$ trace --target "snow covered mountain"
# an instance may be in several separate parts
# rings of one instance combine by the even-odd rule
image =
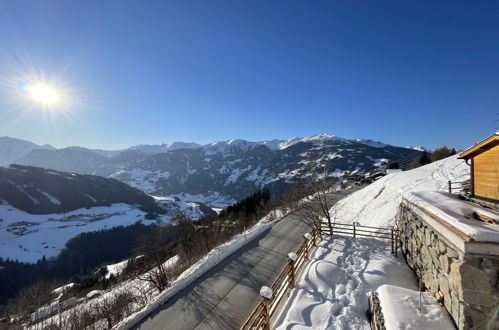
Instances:
[[[139,151],[149,155],[157,154],[158,153],[165,152],[178,149],[183,149],[196,148],[202,145],[192,142],[188,143],[184,142],[173,142],[168,144],[152,145],[145,145],[145,144],[133,146],[128,149]]]
[[[9,137],[3,136],[5,137],[0,137],[0,166],[9,164],[19,158],[23,157],[32,151],[36,149],[50,150],[55,149],[49,145],[38,145],[28,141]]]
[[[333,135],[321,135],[300,139],[298,138],[272,143],[273,149],[269,148],[269,143],[234,140],[213,143],[197,148],[175,150],[150,156],[110,175],[144,191],[160,195],[166,195],[186,193],[192,195],[210,197],[214,194],[235,200],[239,199],[267,186],[274,193],[280,193],[290,184],[299,182],[309,176],[311,169],[320,164],[326,164],[330,170],[330,175],[340,177],[348,174],[374,171],[385,162],[402,158],[418,153],[414,150],[365,141],[356,141],[340,138]]]
[[[310,175],[310,169],[320,164],[326,164],[331,171],[330,175],[339,177],[355,173],[360,174],[376,170],[385,162],[408,157],[419,152],[412,149],[397,147],[374,141],[360,139],[352,140],[341,138],[330,133],[302,138],[297,137],[287,140],[275,140],[254,142],[238,139],[210,143],[205,145],[179,142],[157,145],[139,145],[108,156],[90,149],[75,147],[53,150],[36,150],[15,161],[19,164],[30,165],[76,173],[97,175],[115,178],[153,195],[162,196],[190,196],[183,201],[210,201],[210,205],[222,206],[240,199],[264,187],[269,187],[273,193],[281,193],[289,184],[296,183]]]

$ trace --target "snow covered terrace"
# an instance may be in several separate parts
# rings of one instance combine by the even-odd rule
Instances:
[[[410,203],[416,206],[423,212],[436,220],[435,226],[440,226],[444,227],[460,237],[464,241],[469,243],[480,242],[499,243],[499,212],[465,200],[461,200],[458,196],[442,192],[432,191],[423,191],[421,192],[413,192],[406,194],[404,198],[406,203]],[[491,222],[484,222],[478,218],[486,219]]]

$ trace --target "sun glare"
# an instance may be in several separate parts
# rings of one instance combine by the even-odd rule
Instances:
[[[59,100],[59,95],[56,90],[51,87],[50,87],[46,85],[41,84],[33,86],[27,89],[33,98],[35,100],[43,104],[49,106],[54,104],[58,102]]]

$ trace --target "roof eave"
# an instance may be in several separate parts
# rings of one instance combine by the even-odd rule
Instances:
[[[499,135],[496,133],[471,147],[459,154],[459,158],[462,159],[468,159],[474,156],[475,154],[483,152],[484,147],[494,142],[495,142],[499,141]]]

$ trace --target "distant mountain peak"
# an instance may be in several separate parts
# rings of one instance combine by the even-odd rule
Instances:
[[[7,165],[16,160],[23,157],[32,151],[38,149],[51,150],[56,149],[48,144],[43,145],[39,145],[26,140],[19,139],[6,136],[2,136],[4,137],[0,137],[0,166]]]
[[[387,146],[385,143],[368,139],[364,139],[358,138],[354,140],[356,141],[356,142],[367,145],[373,147],[379,148],[383,148]]]

